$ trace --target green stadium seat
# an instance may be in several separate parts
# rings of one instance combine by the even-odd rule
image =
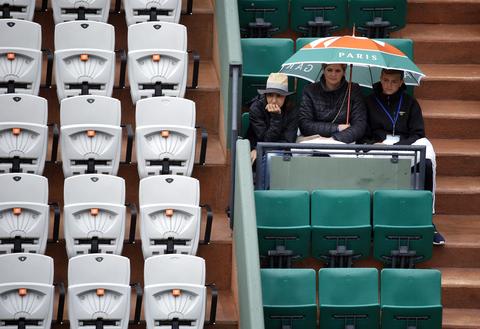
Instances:
[[[268,260],[270,267],[290,267],[292,260],[299,260],[309,256],[310,244],[310,194],[306,191],[270,190],[255,191],[255,201],[260,257]]]
[[[370,192],[366,190],[317,190],[312,192],[311,205],[312,247],[312,256],[324,261],[331,267],[351,267],[353,260],[369,257],[370,253],[372,227],[370,221]]]
[[[381,273],[381,295],[382,329],[442,329],[441,281],[441,274],[438,270],[424,269],[384,269]]]
[[[312,269],[261,269],[262,294],[265,324],[265,329],[281,329],[285,328],[294,329],[316,329],[317,315],[316,290],[316,272]]]
[[[296,32],[300,33],[305,36],[314,37],[322,37],[329,36],[331,32],[343,29],[347,26],[347,0],[291,0],[291,6],[290,10],[291,14],[291,29]]]
[[[286,31],[288,27],[289,0],[238,0],[238,8],[240,27],[242,37],[261,37],[259,38],[269,37],[273,34]]]
[[[416,190],[382,190],[374,192],[373,199],[373,219],[374,241],[374,257],[392,267],[411,268],[417,263],[430,259],[432,255],[432,243],[434,230],[432,223],[432,195],[430,191]]]
[[[241,39],[243,66],[243,78],[242,103],[245,104],[258,94],[256,90],[265,88],[266,82],[269,74],[280,70],[281,66],[293,53],[293,40],[280,38],[264,38],[260,39]],[[293,83],[289,82],[289,87],[293,91]]]
[[[328,268],[319,270],[319,295],[320,317],[320,328],[337,329],[378,329],[380,317],[380,310],[378,288],[378,271],[374,268],[350,268],[346,269],[334,268],[336,269]]]
[[[390,32],[400,30],[406,25],[407,5],[407,0],[349,0],[348,12],[349,18],[349,26],[351,27],[355,26],[356,30],[356,34],[372,38],[388,38]]]
[[[250,123],[249,118],[249,112],[243,112],[241,118],[241,137],[245,139],[248,138],[248,131]]]

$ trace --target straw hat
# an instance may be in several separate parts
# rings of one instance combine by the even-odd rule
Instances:
[[[287,96],[292,94],[295,92],[289,92],[288,89],[288,76],[283,73],[271,73],[268,78],[266,85],[266,89],[258,89],[258,94],[273,93],[278,94],[283,96]]]

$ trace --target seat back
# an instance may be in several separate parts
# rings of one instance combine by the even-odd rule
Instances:
[[[120,126],[121,114],[121,102],[113,98],[93,95],[74,97],[62,100],[60,110],[61,134],[61,150],[63,170],[65,177],[86,173],[110,174],[116,175],[118,170],[120,157],[122,130]]]
[[[24,20],[14,19],[0,19],[0,94],[9,93],[17,93],[38,95],[42,68],[42,54],[41,50],[42,38],[41,26],[36,23]]]
[[[64,188],[64,233],[66,244],[67,256],[71,257],[82,254],[95,253],[121,254],[124,239],[126,210],[125,205],[125,180],[120,177],[109,175],[86,174],[69,177],[65,179]]]
[[[186,86],[188,67],[187,40],[186,26],[180,24],[165,22],[146,22],[142,23],[128,26],[128,71],[132,100],[134,104],[141,99],[154,96],[167,96],[184,97]]]
[[[400,249],[406,249],[401,252],[416,251],[413,259],[414,263],[425,261],[431,258],[432,254],[433,224],[432,226],[432,195],[430,191],[416,190],[380,190],[374,192],[373,199],[373,217],[374,239],[374,257],[379,260],[388,263],[392,262],[391,257],[393,253]]]
[[[309,256],[310,246],[310,194],[306,191],[270,190],[263,191],[255,191],[255,201],[260,257],[266,257],[270,252],[284,249],[292,251],[292,255],[294,259],[298,260]]]
[[[331,32],[343,29],[347,26],[347,0],[291,0],[291,21],[290,26],[293,31],[312,37],[322,37],[329,36]]]
[[[381,299],[382,321],[382,328],[400,329],[404,329],[411,325],[416,325],[417,328],[442,328],[441,280],[441,274],[439,270],[425,269],[384,269],[381,273]]]
[[[149,258],[145,260],[144,272],[144,307],[146,326],[148,329],[152,329],[160,327],[171,328],[180,328],[184,326],[193,329],[200,329],[204,327],[206,299],[205,276],[205,259],[194,256],[177,254],[179,255],[160,255]]]
[[[33,19],[35,8],[35,0],[17,0],[13,1],[9,0],[0,0],[0,17],[3,19],[19,19],[23,20],[32,21]]]
[[[142,250],[145,258],[155,255],[167,253],[189,254],[193,255],[197,252],[200,231],[201,211],[199,206],[200,194],[199,180],[190,177],[174,175],[163,175],[144,178],[140,182],[139,196],[140,204],[141,228]]]
[[[390,32],[402,29],[406,24],[407,4],[407,0],[349,0],[348,12],[349,18],[349,27],[355,26],[357,33],[370,38],[383,38],[388,37]]]
[[[17,253],[21,252],[30,253],[45,253],[49,224],[48,185],[48,181],[45,177],[36,175],[19,173],[0,174],[0,210],[0,253]]]
[[[125,16],[128,27],[133,24],[150,21],[163,21],[175,23],[179,23],[182,6],[182,1],[180,0],[146,1],[148,0],[123,0],[123,5],[125,12]]]
[[[311,203],[312,251],[312,255],[323,260],[329,261],[332,255],[339,255],[347,251],[352,253],[352,258],[355,259],[368,257],[370,253],[371,232],[370,215],[370,192],[367,190],[317,190],[312,192]]]
[[[378,328],[380,316],[380,311],[378,291],[378,271],[374,268],[324,268],[319,270],[319,290],[320,324],[320,328],[339,329],[345,329],[347,325],[355,325],[355,328]]]
[[[111,96],[114,84],[115,66],[115,54],[114,50],[115,38],[115,31],[112,25],[100,22],[92,21],[72,21],[55,25],[55,74],[57,90],[57,95],[60,101],[67,97],[82,95],[94,95]]]
[[[63,22],[79,20],[82,21],[88,20],[89,21],[97,21],[106,23],[109,17],[110,5],[110,0],[92,0],[79,2],[74,0],[52,0],[53,17],[56,25]]]
[[[288,22],[289,0],[238,0],[238,8],[240,27],[242,37],[268,37],[273,34],[285,32],[288,28]]]
[[[44,168],[47,150],[48,136],[47,118],[48,114],[48,109],[47,100],[37,96],[25,94],[21,95],[13,94],[0,95],[0,173],[13,172],[23,172],[42,175]]]
[[[68,316],[71,328],[98,327],[99,323],[110,328],[127,329],[129,320],[130,308],[130,262],[128,258],[122,256],[105,254],[90,254],[86,255],[80,255],[69,259],[68,268]]]
[[[241,39],[243,65],[242,102],[244,105],[257,95],[257,90],[265,88],[267,79],[270,73],[279,71],[282,65],[293,53],[293,41],[290,39],[274,38],[262,38],[258,39]],[[289,78],[289,89],[293,91],[293,80]]]
[[[186,99],[174,97],[153,97],[155,98],[143,99],[138,102],[136,108],[136,147],[138,168],[139,176],[142,178],[150,175],[167,174],[176,174],[190,176],[192,172],[194,163],[196,138],[195,119],[196,114],[195,107],[195,103]]]
[[[312,269],[260,269],[261,276],[263,307],[264,311],[265,329],[282,328],[282,325],[290,325],[290,328],[316,328],[317,311],[316,294],[316,272]]]
[[[54,295],[53,277],[54,271],[53,258],[46,256],[37,254],[25,253],[0,255],[0,263],[3,269],[0,273],[0,320],[5,328],[34,327],[40,329],[50,329],[52,319]]]

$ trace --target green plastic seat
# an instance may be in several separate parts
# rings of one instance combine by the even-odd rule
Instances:
[[[270,190],[255,191],[255,201],[260,257],[269,259],[270,267],[289,267],[290,260],[299,260],[309,256],[310,244],[310,194],[306,191]]]
[[[237,0],[238,4],[238,8],[240,28],[242,37],[268,37],[276,33],[280,33],[286,31],[288,28],[289,0]]]
[[[350,267],[352,264],[352,260],[365,258],[370,255],[371,237],[372,227],[370,221],[370,192],[366,190],[317,190],[312,192],[311,205],[312,247],[312,255],[317,258],[326,262],[332,267]]]
[[[381,190],[374,192],[373,201],[374,257],[379,260],[393,267],[413,267],[416,263],[425,261],[431,258],[432,254],[433,229],[432,220],[432,195],[430,191],[416,190]]]
[[[249,112],[243,112],[241,118],[241,135],[244,139],[248,138],[248,131],[250,123],[249,114]]]
[[[300,33],[305,36],[314,37],[324,37],[329,35],[334,31],[341,30],[347,26],[347,0],[291,0],[290,13],[291,11],[291,29],[296,32]]]
[[[316,272],[312,269],[261,269],[262,294],[265,324],[265,329],[279,329],[283,328],[300,329],[316,329],[317,315],[316,290]]]
[[[354,24],[356,28],[356,35],[360,35],[372,38],[385,38],[389,37],[389,33],[395,31],[402,29],[406,25],[407,5],[407,0],[349,0],[348,12],[349,20],[349,26],[353,28]]]
[[[245,104],[258,94],[257,90],[265,88],[267,79],[270,73],[279,71],[282,65],[293,53],[293,40],[280,38],[264,38],[260,39],[241,39],[243,64],[242,103]],[[289,81],[289,89],[293,90],[293,80]]]
[[[319,295],[320,317],[320,328],[337,329],[353,328],[358,329],[378,329],[379,325],[380,311],[378,288],[378,271],[374,268],[328,268],[319,270]]]
[[[381,304],[382,320],[381,318],[382,329],[406,329],[410,328],[427,329],[442,329],[441,281],[441,274],[439,270],[423,269],[384,269],[381,273]]]

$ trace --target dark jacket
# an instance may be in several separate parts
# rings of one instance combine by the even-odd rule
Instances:
[[[415,98],[405,93],[406,86],[402,85],[400,89],[393,95],[387,95],[383,94],[381,83],[379,82],[374,85],[374,93],[366,98],[368,117],[368,131],[366,137],[366,143],[372,143],[381,142],[385,139],[387,134],[393,134],[393,126],[392,122],[378,103],[376,97],[381,102],[392,118],[395,118],[395,114],[397,110],[401,95],[403,94],[402,104],[400,110],[395,126],[395,135],[400,136],[400,141],[395,144],[400,145],[409,145],[421,138],[425,137],[424,124],[421,108]]]
[[[341,82],[340,87],[332,91],[327,90],[325,86],[325,79],[323,76],[319,82],[308,85],[304,88],[302,99],[300,106],[300,113],[299,124],[302,135],[307,136],[318,134],[324,137],[332,137],[336,140],[346,143],[354,142],[361,139],[364,135],[367,122],[365,105],[359,85],[353,82],[351,92],[350,127],[340,132],[337,125],[346,123],[346,117],[348,97],[348,84],[345,79]]]
[[[265,95],[258,95],[253,100],[250,107],[249,116],[250,123],[248,135],[252,149],[256,146],[257,142],[283,142],[292,143],[296,141],[298,126],[298,111],[296,108],[287,106],[288,100],[287,98],[281,109],[281,113],[270,113],[265,108],[267,103]]]

